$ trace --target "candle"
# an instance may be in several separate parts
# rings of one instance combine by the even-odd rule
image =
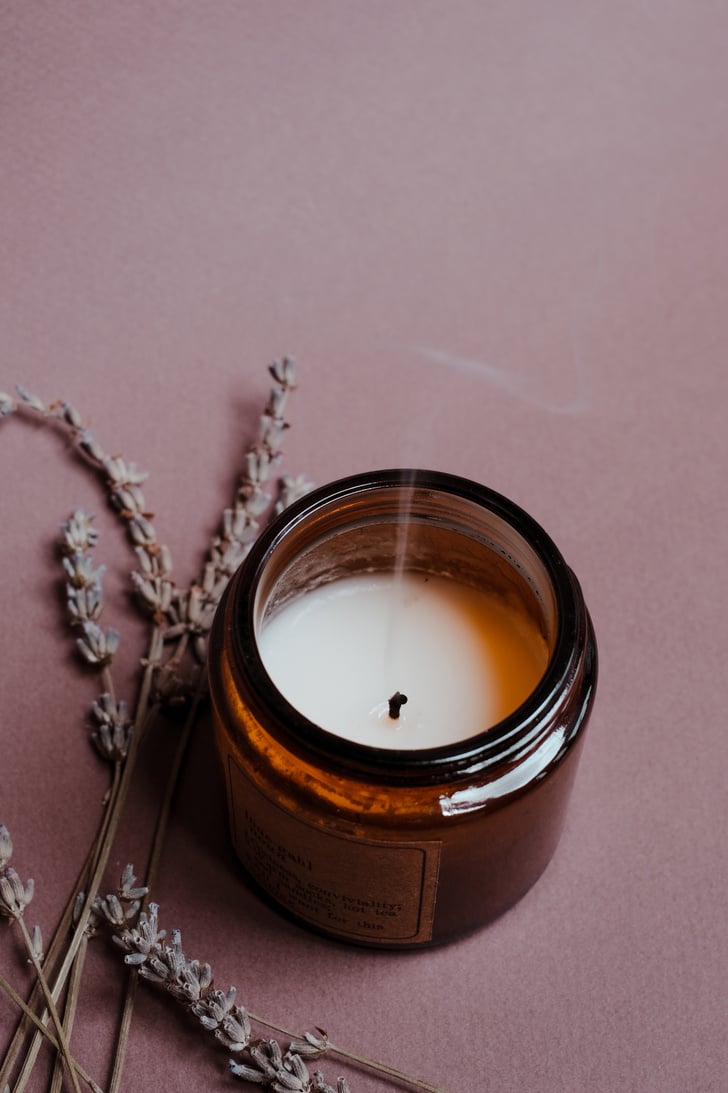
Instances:
[[[284,605],[262,626],[259,643],[263,662],[274,683],[291,704],[314,723],[343,738],[381,748],[416,749],[440,746],[466,739],[501,721],[521,704],[536,686],[546,667],[548,651],[544,637],[516,599],[473,588],[441,576],[408,572],[401,574],[370,573],[346,577],[318,587]],[[406,698],[389,703],[396,694]]]
[[[266,527],[231,582],[215,617],[208,663],[216,739],[225,779],[232,844],[249,878],[269,900],[296,920],[336,939],[385,948],[412,948],[445,942],[490,921],[519,899],[540,876],[557,844],[596,685],[596,649],[593,630],[578,582],[545,531],[518,506],[483,486],[444,473],[377,471],[332,483],[297,502]]]

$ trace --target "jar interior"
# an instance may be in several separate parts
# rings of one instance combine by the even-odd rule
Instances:
[[[254,605],[254,624],[257,637],[269,618],[294,598],[323,585],[355,574],[408,572],[436,575],[502,598],[524,612],[541,634],[551,656],[556,642],[558,619],[554,587],[542,558],[514,525],[497,512],[459,496],[414,485],[410,487],[385,487],[330,501],[282,535],[274,545],[259,572]]]

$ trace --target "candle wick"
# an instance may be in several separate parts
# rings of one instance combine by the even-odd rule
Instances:
[[[389,717],[393,719],[399,719],[401,706],[407,703],[407,696],[398,691],[397,691],[388,699],[389,709]]]

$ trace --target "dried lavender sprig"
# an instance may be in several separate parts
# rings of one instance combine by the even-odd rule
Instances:
[[[149,715],[153,668],[159,661],[162,645],[159,627],[154,626],[152,630],[131,733],[128,753],[124,762],[116,761],[113,766],[113,780],[105,810],[89,857],[90,877],[87,882],[86,898],[60,968],[53,979],[52,998],[57,1001],[73,967],[78,953],[86,938],[86,929],[94,898],[98,892],[125,805],[135,767],[143,727]],[[15,1093],[21,1093],[30,1077],[40,1048],[40,1036],[36,1035],[29,1045],[22,1070],[15,1086]],[[19,1038],[24,1037],[24,1030],[20,1027],[15,1035]],[[18,1041],[14,1040],[10,1050],[14,1055]]]
[[[103,478],[111,504],[125,523],[143,574],[163,579],[164,586],[170,586],[171,556],[167,546],[159,543],[150,514],[147,510],[141,486],[148,476],[134,465],[107,453],[84,425],[82,417],[69,401],[57,401],[49,404],[19,385],[16,399],[0,393],[0,417],[24,408],[65,427],[85,460]],[[97,891],[125,799],[134,764],[131,760],[136,749],[128,743],[133,729],[126,724],[126,710],[117,706],[115,714],[103,695],[93,711],[99,730],[96,737],[109,758],[115,759],[115,781],[94,854],[96,865],[89,886],[91,896]],[[82,635],[78,643],[79,651],[89,664],[105,667],[118,647],[119,635],[115,630],[102,631],[95,620],[97,588],[70,597],[80,616]],[[160,662],[163,646],[159,632],[162,619],[157,615],[150,639],[134,722],[137,736],[146,722],[152,688],[152,677]],[[72,522],[67,544],[71,551],[83,550],[95,544],[95,535],[82,517]],[[74,955],[80,944],[81,931],[73,941],[56,983],[58,991],[68,973]],[[118,761],[127,758],[123,777],[118,777]],[[110,686],[108,692],[114,702],[113,690]]]
[[[4,823],[0,823],[0,915],[5,916],[12,921],[21,918],[26,908],[32,900],[34,893],[34,881],[30,879],[23,883],[18,873],[9,863],[13,853],[13,842],[9,831]]]
[[[92,637],[79,640],[79,646],[85,660],[90,663],[98,662],[97,652],[91,649],[90,641],[97,647],[102,641],[105,647],[108,639],[97,625],[103,606],[102,580],[105,570],[104,565],[95,569],[94,559],[90,551],[98,539],[98,533],[93,526],[94,516],[77,509],[68,520],[61,525],[61,535],[59,543],[66,580],[66,599],[71,625],[84,629],[88,623]],[[106,663],[113,656],[119,639],[118,632],[114,631],[113,646],[101,662]]]
[[[30,879],[24,883],[15,869],[8,864],[13,852],[12,839],[6,826],[0,822],[0,915],[5,916],[17,924],[55,1027],[62,1058],[68,1069],[75,1093],[81,1093],[74,1064],[71,1057],[64,1029],[42,966],[43,955],[42,936],[38,925],[30,932],[25,922],[24,913],[34,894],[34,882]]]
[[[350,1093],[348,1084],[345,1078],[339,1076],[335,1089],[325,1081],[324,1076],[318,1071],[311,1075],[302,1057],[289,1049],[285,1053],[276,1039],[258,1040],[248,1048],[248,1061],[241,1063],[234,1059],[229,1060],[229,1066],[232,1073],[243,1080],[269,1088],[275,1093],[344,1093]]]
[[[226,992],[215,987],[211,966],[196,959],[189,960],[183,951],[181,931],[173,930],[168,942],[166,930],[160,928],[158,904],[150,902],[148,910],[140,912],[136,924],[129,924],[132,915],[122,906],[130,897],[121,887],[117,895],[95,900],[95,914],[114,928],[112,939],[125,953],[125,962],[144,979],[162,988],[191,1013],[205,1030],[212,1033],[236,1058],[230,1060],[231,1071],[237,1076],[279,1092],[308,1093],[318,1089],[323,1093],[349,1093],[345,1080],[339,1079],[336,1089],[326,1084],[321,1075],[310,1076],[304,1057],[315,1057],[326,1051],[327,1039],[309,1034],[291,1043],[284,1052],[277,1040],[251,1040],[251,1018],[246,1008],[236,1003],[236,988],[230,987]],[[133,875],[129,865],[126,870]]]
[[[164,631],[165,642],[175,642],[174,654],[161,667],[155,682],[155,693],[163,700],[168,701],[186,690],[190,694],[198,683],[194,673],[185,680],[180,669],[187,651],[191,651],[198,665],[204,665],[207,657],[207,643],[215,612],[229,580],[247,555],[260,531],[263,520],[273,501],[269,485],[282,456],[281,441],[289,426],[285,416],[288,399],[296,385],[296,367],[292,358],[284,357],[268,366],[273,384],[260,419],[257,439],[244,455],[242,474],[237,485],[232,505],[224,510],[219,531],[214,538],[201,574],[188,590],[175,589],[164,598],[164,589],[158,586],[153,572],[134,578],[137,589],[151,611],[162,609],[169,622]],[[298,496],[302,495],[312,487],[304,476],[290,477],[281,480],[279,497],[275,507],[276,512]]]
[[[325,1040],[326,1050],[329,1054],[336,1055],[393,1080],[395,1082],[428,1093],[447,1093],[443,1088],[407,1074],[396,1068],[351,1051],[332,1042],[323,1030],[318,1029]],[[249,1015],[252,1022],[277,1032],[292,1039],[288,1049],[295,1049],[299,1054],[306,1055],[316,1050],[314,1046],[307,1048],[305,1042],[302,1049],[300,1041],[296,1041],[296,1034],[285,1028],[249,1010]],[[306,1032],[303,1040],[313,1045],[315,1038],[312,1033]]]
[[[145,508],[141,485],[147,476],[118,458],[107,455],[97,441],[84,426],[79,412],[69,402],[56,402],[48,405],[24,388],[18,387],[18,400],[0,393],[0,418],[13,413],[21,406],[65,426],[85,460],[104,475],[112,503],[127,523],[140,565],[140,579],[136,584],[149,602],[150,586],[157,599],[152,605],[155,625],[151,636],[134,723],[138,731],[144,725],[152,691],[152,677],[161,660],[162,644],[161,635],[162,625],[172,608],[171,560],[168,549],[157,541],[156,533]],[[133,768],[138,736],[120,777],[120,761],[123,757],[122,733],[126,734],[125,717],[116,717],[102,697],[94,712],[99,722],[102,745],[115,751],[114,784],[98,836],[88,860],[95,863],[89,885],[89,898],[82,912],[82,918],[57,978],[54,993],[60,992],[85,934],[83,927],[90,912],[90,899],[97,890],[126,796]],[[270,366],[274,380],[282,389],[272,392],[267,409],[269,419],[281,418],[287,388],[293,387],[292,364],[284,362]],[[91,663],[103,663],[114,650],[116,639],[112,632],[110,639],[87,625],[83,651]],[[79,535],[70,538],[70,549],[91,547],[96,539],[80,519]],[[261,428],[262,441],[282,434],[285,423],[262,420]],[[41,1041],[36,1037],[26,1057],[23,1080],[18,1087],[23,1089]],[[261,481],[265,458],[255,463],[248,457],[249,476]],[[188,640],[187,626],[183,630],[173,660],[178,659]],[[175,673],[169,672],[167,686],[176,686]],[[198,654],[202,647],[203,635],[195,635]],[[23,1034],[19,1028],[10,1053],[17,1051],[17,1037]],[[172,624],[180,622],[173,615]],[[96,620],[86,619],[88,625]]]
[[[52,941],[48,947],[44,963],[44,970],[49,981],[53,976],[53,971],[65,945],[69,931],[74,921],[74,907],[77,903],[76,892],[88,882],[88,878],[92,873],[96,847],[95,842],[87,851],[85,862],[82,866],[73,891],[73,897],[68,900],[56,927]],[[42,995],[40,985],[36,979],[28,1003],[22,1002],[20,1006],[23,1016],[0,1067],[0,1083],[13,1072],[19,1057],[29,1024],[34,1024],[47,1039],[52,1038],[52,1042],[57,1048],[57,1042],[35,1011]],[[42,1036],[36,1036],[26,1054],[23,1069],[15,1086],[15,1093],[22,1090],[27,1079],[23,1077],[23,1072],[29,1074],[32,1069],[34,1059],[42,1041]],[[7,982],[3,979],[3,988],[7,990]],[[13,992],[12,997],[14,1001],[17,992]],[[85,1074],[79,1071],[86,1082]]]
[[[349,1093],[345,1078],[338,1078],[336,1089],[327,1084],[319,1071],[302,1078],[304,1071],[308,1074],[306,1061],[326,1054],[335,1054],[402,1084],[429,1093],[446,1093],[443,1089],[389,1066],[333,1044],[323,1028],[305,1032],[302,1036],[273,1023],[236,1003],[236,987],[224,992],[215,987],[210,964],[187,960],[183,950],[180,930],[172,930],[169,942],[166,931],[160,927],[158,903],[150,903],[134,923],[134,909],[145,889],[137,888],[132,865],[127,865],[116,897],[107,896],[105,901],[97,899],[95,905],[97,917],[113,929],[112,939],[125,954],[125,961],[142,978],[164,989],[194,1015],[206,1031],[210,1031],[231,1051],[230,1067],[234,1075],[275,1090],[291,1090],[295,1093]],[[251,1039],[251,1023],[264,1026],[286,1036],[289,1042],[284,1053],[276,1040]]]
[[[59,543],[66,580],[66,600],[71,626],[82,630],[82,637],[77,639],[77,648],[85,663],[101,668],[106,689],[91,706],[93,732],[91,738],[100,754],[112,762],[123,761],[128,753],[132,722],[125,702],[117,700],[110,671],[110,665],[120,641],[119,632],[113,628],[102,630],[98,623],[104,606],[102,581],[105,570],[104,566],[95,567],[95,561],[91,552],[98,542],[99,534],[93,523],[95,516],[77,508],[62,525]]]
[[[179,624],[180,618],[174,606],[175,592],[172,577],[172,562],[170,549],[158,540],[152,514],[148,511],[142,488],[149,474],[138,469],[134,463],[107,452],[84,424],[82,416],[72,403],[61,399],[48,404],[22,386],[16,386],[17,398],[0,392],[0,418],[22,409],[27,410],[64,428],[86,462],[102,477],[111,504],[125,525],[140,567],[131,574],[141,607],[152,615],[156,624],[168,628]],[[93,618],[89,618],[79,641],[79,650],[89,664],[103,667],[113,655],[118,644],[118,635],[114,630],[104,633]],[[77,596],[83,607],[91,592]],[[161,647],[158,662],[153,664],[153,672],[157,671],[161,658]],[[82,538],[78,545],[82,551],[87,548]]]
[[[202,574],[189,590],[177,590],[172,579],[172,562],[168,547],[160,543],[141,488],[149,475],[121,458],[108,454],[86,426],[78,410],[70,402],[59,400],[48,404],[22,386],[16,388],[17,398],[0,392],[0,418],[23,409],[64,427],[84,459],[103,477],[111,504],[123,520],[135,549],[139,567],[131,576],[140,604],[163,629],[165,641],[176,645],[166,667],[160,667],[154,690],[155,698],[172,701],[179,692],[188,693],[195,685],[194,677],[186,688],[179,666],[189,647],[200,664],[205,662],[208,635],[214,613],[227,582],[247,554],[260,529],[260,520],[273,501],[268,485],[281,458],[280,444],[288,425],[285,416],[287,401],[297,382],[294,358],[285,356],[268,366],[273,385],[260,420],[258,439],[245,455],[243,472],[236,490],[233,505],[224,512],[221,530],[215,538]],[[115,651],[116,635],[102,632],[93,618],[89,618],[78,648],[90,664],[103,665]],[[303,476],[283,478],[275,512],[312,487]],[[83,611],[94,598],[91,592],[77,595]]]
[[[267,402],[260,419],[258,438],[246,454],[242,473],[236,489],[233,505],[224,511],[221,530],[213,541],[208,560],[212,573],[207,566],[201,584],[205,587],[208,598],[215,598],[214,593],[218,591],[217,599],[224,588],[209,587],[213,574],[216,581],[223,581],[229,578],[247,554],[260,528],[260,519],[270,505],[272,498],[267,486],[281,458],[281,442],[288,425],[285,415],[288,398],[296,386],[296,366],[292,358],[286,357],[268,366],[273,382]]]
[[[260,421],[258,440],[246,454],[243,473],[237,487],[233,505],[224,511],[220,532],[214,539],[202,577],[199,583],[202,593],[202,612],[205,619],[210,621],[227,582],[249,551],[260,530],[262,516],[269,508],[273,498],[267,487],[282,456],[280,446],[283,435],[289,426],[285,414],[288,398],[296,386],[296,367],[293,358],[285,357],[268,366],[274,383]],[[289,500],[295,488],[300,495],[312,487],[302,476],[297,479],[289,478],[282,480]]]
[[[77,640],[77,647],[85,662],[101,668],[106,689],[92,705],[92,721],[96,729],[90,737],[101,755],[117,767],[128,755],[131,732],[131,723],[125,702],[116,700],[110,664],[119,642],[118,630],[102,631],[98,624],[103,608],[102,578],[106,567],[95,568],[91,551],[96,545],[99,535],[93,524],[94,516],[78,508],[61,527],[60,549],[66,578],[66,596],[71,625],[81,629],[84,635]],[[76,954],[70,970],[69,988],[64,1016],[64,1032],[70,1036],[74,1021],[86,954],[87,940],[81,930]],[[57,1059],[52,1081],[50,1093],[59,1093],[62,1086],[62,1070]],[[76,917],[83,915],[83,902],[76,901]],[[111,789],[118,789],[120,782],[115,778]]]
[[[84,423],[81,415],[72,403],[62,400],[46,403],[36,395],[18,384],[16,388],[17,398],[0,391],[0,419],[22,410],[28,411],[65,429],[82,457],[102,478],[111,504],[123,522],[133,545],[137,548],[137,559],[143,554],[142,576],[150,571],[170,585],[171,556],[167,547],[159,542],[151,514],[148,510],[141,485],[148,479],[148,472],[138,470],[136,465],[106,451]]]

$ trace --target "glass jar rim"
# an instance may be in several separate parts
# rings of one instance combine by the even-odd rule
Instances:
[[[302,756],[388,781],[433,782],[494,764],[514,762],[542,736],[544,720],[558,706],[561,694],[580,657],[580,650],[586,639],[585,608],[579,585],[550,536],[531,515],[503,495],[472,480],[441,471],[402,468],[366,472],[335,480],[308,493],[276,516],[257,538],[229,588],[233,621],[232,648],[236,679],[243,675],[245,699],[256,714],[264,710],[266,723],[291,751]],[[514,531],[535,554],[546,573],[556,606],[556,628],[551,653],[541,679],[516,710],[498,722],[463,740],[422,749],[383,749],[342,738],[311,721],[285,698],[268,674],[259,651],[256,629],[256,601],[260,584],[270,560],[296,529],[327,507],[346,501],[349,505],[369,494],[408,488],[461,499],[495,515]]]

